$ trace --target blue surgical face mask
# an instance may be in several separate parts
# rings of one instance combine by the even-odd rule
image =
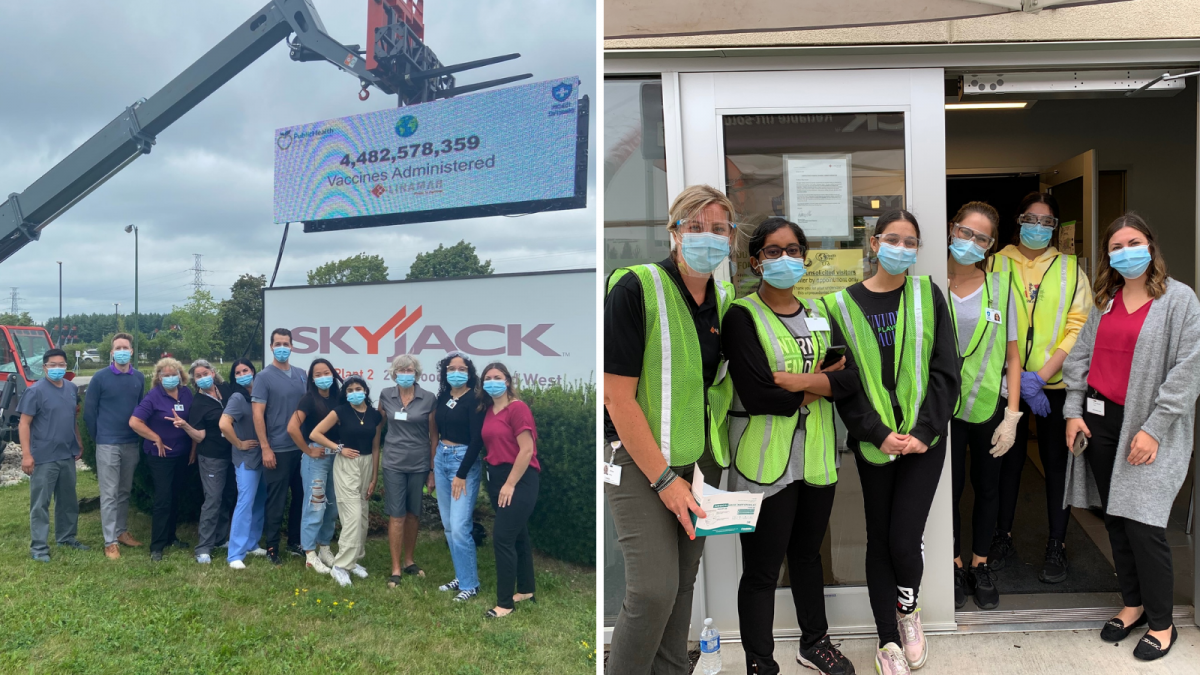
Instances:
[[[346,401],[352,405],[357,405],[361,404],[365,401],[366,393],[360,390],[346,393]]]
[[[415,380],[415,374],[409,373],[398,373],[395,377],[396,383],[401,387],[408,388],[414,386]]]
[[[237,384],[243,387],[249,386],[253,382],[254,376],[253,374],[246,374],[241,376],[237,376],[235,380]]]
[[[161,381],[162,386],[168,390],[177,388],[180,383],[180,378],[177,374],[176,376],[164,376]]]
[[[917,256],[917,249],[912,249],[881,243],[877,256],[881,265],[889,274],[900,275],[915,263]]]
[[[459,387],[465,385],[469,378],[468,373],[460,371],[449,371],[446,376],[448,383],[453,387]]]
[[[710,233],[682,233],[681,238],[681,250],[684,260],[691,269],[701,274],[708,274],[714,271],[728,256],[730,251],[729,237]]]
[[[212,376],[205,376],[196,379],[195,382],[197,386],[200,390],[206,390],[210,389],[213,385],[214,379]]]
[[[485,380],[482,386],[485,392],[489,394],[492,398],[497,398],[507,392],[507,385],[504,380]]]
[[[784,255],[777,259],[763,260],[761,264],[762,279],[771,286],[778,289],[787,289],[793,287],[805,274],[806,268],[803,260]]]
[[[1021,225],[1020,236],[1020,240],[1023,245],[1032,250],[1040,250],[1046,248],[1050,242],[1054,232],[1054,228],[1030,223],[1025,223]]]
[[[1109,265],[1126,279],[1135,279],[1141,276],[1147,269],[1153,258],[1148,250],[1148,245],[1127,247],[1109,253]]]
[[[132,351],[128,350],[122,349],[113,351],[113,360],[119,365],[127,365],[131,360]]]
[[[54,382],[59,382],[64,378],[67,369],[64,367],[47,367],[45,372],[48,379]]]
[[[283,363],[287,362],[291,353],[291,348],[282,346],[273,348],[272,353],[276,361]]]
[[[951,254],[958,263],[962,265],[972,265],[983,260],[986,255],[986,250],[982,249],[970,239],[960,239],[956,237],[951,239],[950,248]]]
[[[334,379],[332,376],[322,376],[320,377],[314,377],[313,380],[314,384],[322,391],[327,390],[331,387]]]

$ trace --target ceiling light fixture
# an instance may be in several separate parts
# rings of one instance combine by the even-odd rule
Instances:
[[[968,110],[999,109],[1025,109],[1031,106],[1032,101],[993,101],[991,102],[951,103],[945,104],[945,110]]]

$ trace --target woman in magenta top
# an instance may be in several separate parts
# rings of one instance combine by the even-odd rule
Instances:
[[[481,408],[486,408],[482,431],[482,438],[486,451],[487,486],[495,513],[493,539],[497,580],[497,606],[485,613],[490,618],[505,616],[513,611],[514,603],[529,600],[534,601],[535,582],[528,522],[537,500],[540,469],[536,449],[537,431],[530,409],[525,403],[519,400],[509,370],[499,362],[487,365],[482,371],[481,392],[477,393]]]
[[[1095,306],[1063,368],[1068,393],[1064,409],[1068,446],[1081,434],[1088,442],[1080,457],[1069,457],[1065,506],[1102,507],[1124,607],[1101,629],[1101,639],[1118,643],[1144,624],[1149,628],[1135,644],[1133,656],[1147,661],[1167,654],[1178,635],[1172,623],[1173,589],[1172,553],[1164,532],[1172,506],[1188,472],[1192,453],[1195,403],[1200,392],[1200,304],[1193,290],[1170,277],[1152,231],[1140,217],[1128,213],[1110,224],[1104,236],[1095,284]]]

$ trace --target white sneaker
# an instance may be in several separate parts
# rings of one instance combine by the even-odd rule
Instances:
[[[910,675],[911,671],[903,650],[900,646],[893,642],[889,642],[877,649],[875,657],[875,670],[878,675]]]
[[[267,550],[261,547],[257,547],[249,551],[248,554],[258,556],[267,556]]]
[[[360,578],[367,578],[368,574],[367,570],[360,564],[356,564],[354,567],[349,570],[351,573]]]
[[[196,562],[200,564],[211,564],[211,558],[210,554],[198,554],[196,557]]]
[[[463,602],[468,600],[474,597],[478,594],[478,588],[474,589],[468,590],[461,590],[453,599],[453,601],[458,602]]]
[[[335,566],[331,568],[330,576],[341,586],[344,587],[350,586],[352,582],[347,571],[339,567]]]
[[[229,561],[228,565],[231,569],[238,570],[243,570],[247,568],[243,561],[239,560]]]
[[[321,562],[329,567],[333,567],[334,563],[335,557],[331,550],[331,547],[327,545],[321,545],[318,550],[318,556]]]
[[[306,565],[317,573],[324,574],[330,574],[330,567],[324,564],[322,560],[318,556],[316,552],[310,551],[306,553]]]
[[[438,591],[444,591],[442,592],[459,590],[459,582],[457,577],[450,582],[442,585],[438,587]]]

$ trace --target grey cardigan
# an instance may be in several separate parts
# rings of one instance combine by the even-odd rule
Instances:
[[[1152,302],[1134,349],[1124,414],[1108,499],[1107,513],[1158,527],[1166,527],[1171,506],[1187,475],[1192,452],[1195,405],[1200,389],[1200,302],[1191,287],[1169,278],[1164,295]],[[1098,325],[1104,312],[1094,308],[1062,368],[1068,390],[1063,414],[1066,419],[1082,417],[1087,381]],[[1097,507],[1102,505],[1096,484],[1085,457],[1087,450],[1077,458],[1069,454],[1064,506]],[[1154,463],[1132,466],[1126,460],[1131,440],[1142,429],[1160,444]]]

